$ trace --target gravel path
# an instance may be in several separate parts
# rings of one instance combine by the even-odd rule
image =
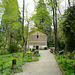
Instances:
[[[50,53],[49,50],[40,50],[40,52],[41,58],[40,56],[39,61],[33,62],[27,62],[23,67],[23,69],[24,71],[20,73],[15,73],[11,75],[63,75],[58,66],[53,54]]]

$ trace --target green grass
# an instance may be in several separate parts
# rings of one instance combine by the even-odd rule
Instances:
[[[75,60],[73,59],[69,59],[67,55],[60,55],[60,57],[57,53],[56,57],[59,63],[64,71],[66,75],[74,75],[75,70],[74,72],[75,68],[74,70],[75,63]]]

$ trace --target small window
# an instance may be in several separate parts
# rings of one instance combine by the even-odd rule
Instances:
[[[39,35],[37,35],[37,38],[39,38]]]
[[[34,48],[36,47],[34,46],[33,46]]]

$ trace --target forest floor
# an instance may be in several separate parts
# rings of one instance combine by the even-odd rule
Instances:
[[[59,68],[59,67],[55,59],[53,54],[49,52],[51,51],[48,50],[40,50],[39,52],[41,56],[39,59],[39,61],[33,62],[27,62],[23,67],[23,72],[19,73],[15,73],[11,75],[63,75]]]

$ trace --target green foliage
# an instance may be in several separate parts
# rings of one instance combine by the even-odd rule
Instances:
[[[44,47],[44,50],[47,50],[47,47]]]
[[[34,48],[32,48],[33,53],[36,49]]]
[[[35,10],[36,8],[36,12],[33,16],[32,19],[34,22],[36,27],[39,27],[37,28],[44,32],[48,32],[47,33],[51,30],[51,22],[50,18],[49,13],[47,10],[46,5],[44,2],[44,0],[39,0],[37,4]]]
[[[32,55],[29,55],[28,53],[25,57],[24,59],[23,57],[23,53],[16,53],[4,55],[0,55],[0,75],[11,75],[11,72],[22,72],[23,70],[22,66],[27,62],[38,61],[39,60],[38,56],[34,57],[34,59],[31,58],[33,57],[31,56],[35,54],[34,53],[33,51]],[[12,60],[15,59],[16,59],[17,63],[17,69],[16,70],[12,70]],[[39,56],[40,56],[40,55],[39,54]]]
[[[60,57],[58,53],[56,56],[56,57],[59,63],[64,71],[66,75],[72,75],[70,74],[74,75],[74,70],[75,60],[73,59],[69,59],[68,55],[71,54],[69,53],[66,55],[61,55]]]
[[[37,54],[37,57],[40,57],[40,54]]]
[[[16,43],[11,43],[13,44],[9,44],[9,46],[7,50],[11,53],[15,53],[18,52],[19,48]]]
[[[31,61],[38,61],[40,59],[38,57],[34,57],[36,58]]]
[[[13,70],[11,71],[15,73],[16,72],[23,72],[23,68],[21,67],[17,67],[17,69],[15,70],[11,69]]]
[[[64,17],[65,19],[63,23],[63,29],[66,39],[67,48],[71,53],[74,49],[75,51],[75,41],[74,43],[75,39],[75,16],[74,18],[75,14],[75,5],[70,7],[66,10],[66,11],[64,15],[66,15]]]
[[[11,75],[11,72],[19,72],[23,71],[22,67],[21,66],[25,64],[26,60],[27,59],[23,58],[23,53],[18,53],[21,55],[19,56],[15,53],[14,57],[13,55],[12,57],[12,54],[11,54],[0,56],[0,74],[3,75]],[[15,59],[17,60],[17,69],[16,70],[12,70],[12,60]]]
[[[6,50],[0,50],[0,55],[5,55],[10,53]]]
[[[39,55],[39,50],[37,50],[36,51]]]
[[[21,40],[22,33],[21,35],[22,31],[22,28],[21,30],[22,24],[20,14],[17,0],[11,1],[13,0],[2,0],[2,4],[4,5],[2,5],[4,9],[4,12],[2,16],[1,24],[3,32],[5,32],[5,38],[7,39],[12,38],[8,36],[11,36],[12,34],[13,39],[14,37],[17,41]]]

